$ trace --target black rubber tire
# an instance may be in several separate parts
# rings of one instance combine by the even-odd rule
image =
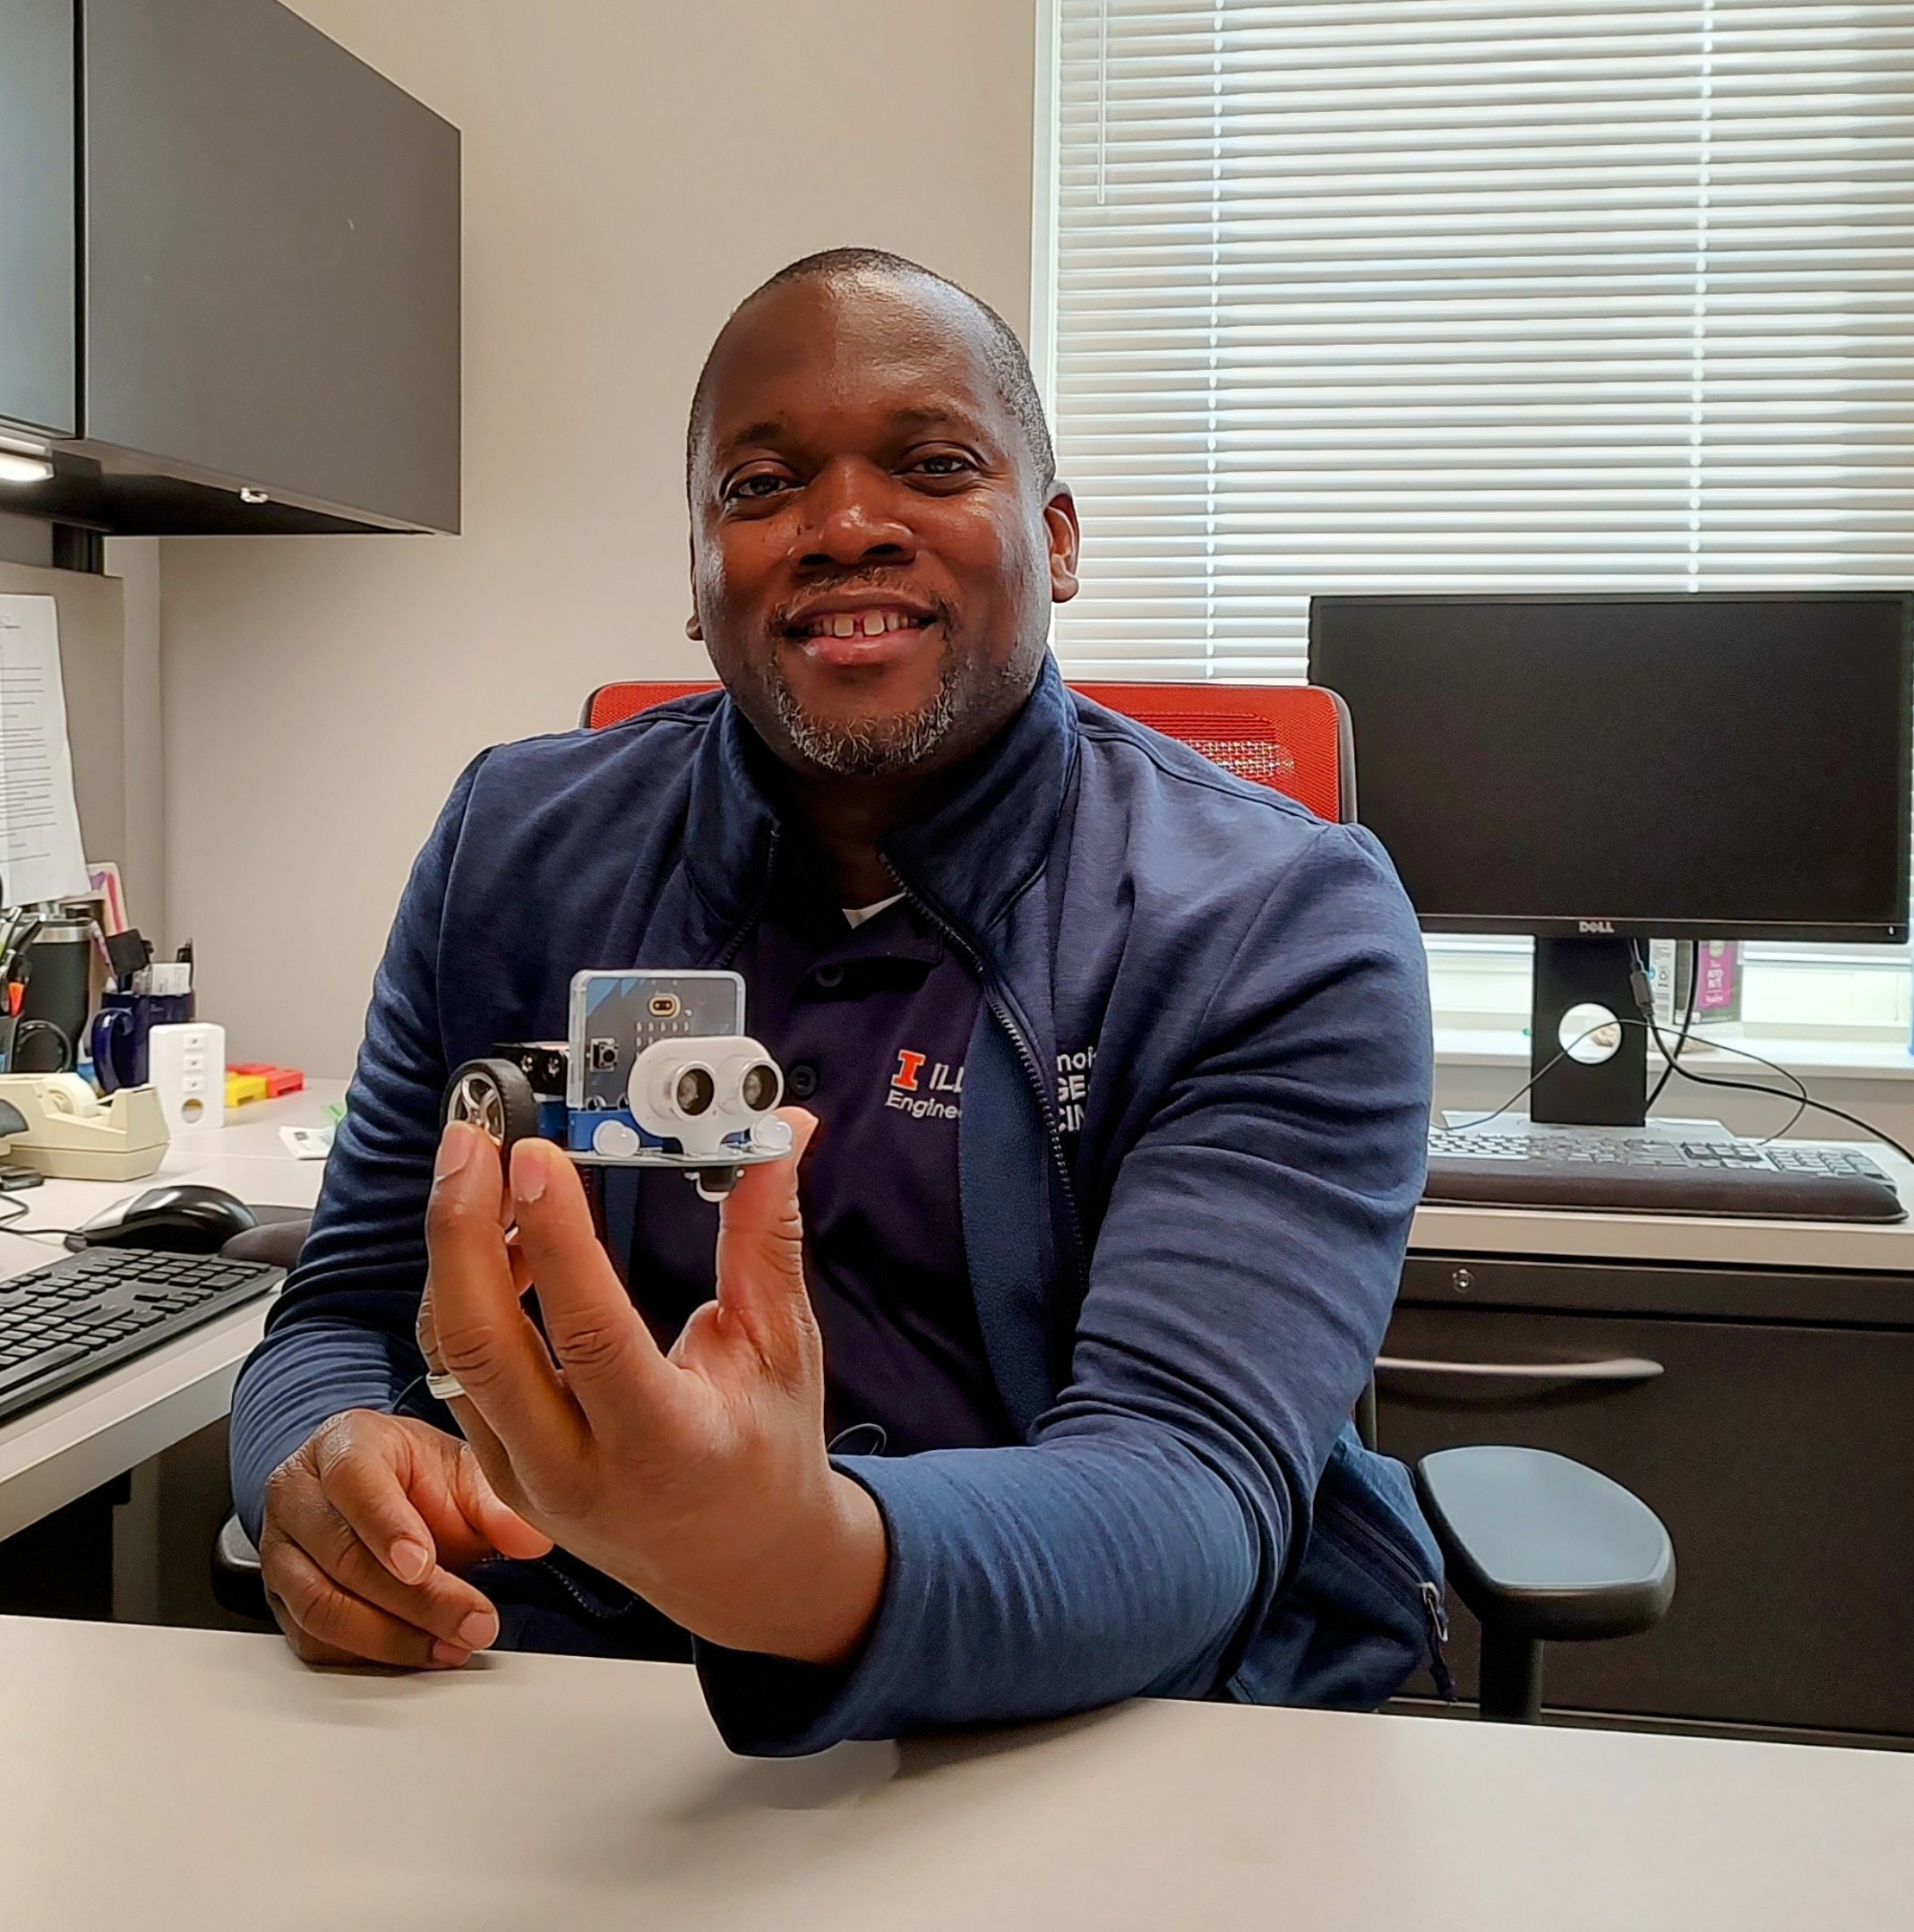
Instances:
[[[538,1135],[539,1105],[523,1069],[510,1060],[489,1058],[468,1060],[456,1069],[448,1088],[442,1119],[448,1124],[456,1118],[469,1121],[480,1126],[503,1155],[519,1141]]]

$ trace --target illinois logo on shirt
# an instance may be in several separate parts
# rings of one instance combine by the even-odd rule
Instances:
[[[931,1062],[925,1053],[900,1048],[885,1101],[887,1109],[903,1112],[916,1119],[931,1118],[954,1121],[959,1118],[964,1070],[960,1064],[954,1069],[946,1061]]]

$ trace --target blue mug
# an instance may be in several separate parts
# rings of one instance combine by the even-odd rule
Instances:
[[[150,1035],[154,1026],[190,1023],[196,1018],[196,1000],[193,992],[174,995],[108,992],[102,994],[100,1009],[93,1022],[89,1042],[96,1078],[103,1092],[148,1084],[150,1077]]]

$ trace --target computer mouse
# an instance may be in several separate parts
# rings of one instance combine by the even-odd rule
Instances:
[[[210,1254],[218,1251],[229,1238],[258,1226],[258,1216],[236,1197],[218,1188],[193,1183],[172,1183],[150,1189],[127,1202],[116,1205],[83,1225],[69,1243],[80,1247],[111,1246],[182,1253]]]

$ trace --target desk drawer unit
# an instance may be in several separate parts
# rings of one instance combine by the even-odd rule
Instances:
[[[1378,1376],[1381,1447],[1408,1461],[1458,1443],[1504,1442],[1555,1450],[1594,1466],[1635,1491],[1663,1517],[1677,1549],[1678,1588],[1671,1613],[1656,1631],[1609,1644],[1552,1645],[1544,1668],[1548,1706],[1651,1719],[1914,1739],[1914,1282],[1881,1277],[1740,1276],[1717,1272],[1451,1258],[1412,1259]],[[1453,1596],[1451,1658],[1463,1695],[1473,1695],[1476,1628]]]

